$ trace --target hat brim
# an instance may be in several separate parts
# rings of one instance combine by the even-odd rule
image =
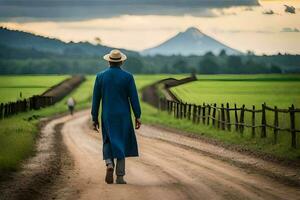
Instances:
[[[125,54],[121,53],[121,58],[117,60],[113,59],[110,58],[110,54],[107,54],[103,56],[103,59],[110,62],[119,62],[124,61],[128,58],[127,57]]]

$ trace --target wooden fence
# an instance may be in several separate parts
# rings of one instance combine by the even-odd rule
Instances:
[[[35,95],[27,99],[21,100],[19,100],[15,102],[1,103],[0,106],[0,119],[6,118],[12,115],[14,115],[21,112],[25,112],[29,110],[35,110],[52,105],[54,103],[53,98],[54,97],[46,96]]]
[[[296,130],[296,122],[295,117],[296,113],[300,113],[300,109],[296,109],[293,105],[287,109],[280,109],[276,107],[272,108],[266,105],[267,104],[262,104],[261,108],[257,109],[253,105],[252,109],[245,108],[245,105],[239,108],[238,108],[235,103],[234,108],[230,108],[229,103],[223,104],[222,103],[220,107],[215,104],[208,104],[198,105],[185,103],[177,101],[169,100],[161,98],[159,102],[159,109],[167,112],[175,117],[175,118],[192,120],[193,123],[197,124],[201,123],[207,125],[211,125],[217,128],[230,131],[233,129],[243,135],[245,127],[251,128],[251,134],[254,139],[257,133],[257,129],[260,129],[260,137],[263,138],[267,137],[267,128],[271,128],[273,132],[274,138],[274,143],[277,144],[278,131],[288,131],[291,135],[291,146],[296,149],[297,146],[297,132],[300,132],[300,130]],[[279,113],[285,113],[289,115],[290,124],[289,128],[284,128],[279,126]],[[267,118],[266,111],[271,111],[274,117],[273,124],[267,124]],[[251,113],[250,119],[251,123],[245,123],[245,113]],[[257,123],[257,118],[259,114],[260,123]]]
[[[75,75],[53,86],[43,93],[44,94],[39,95],[35,95],[27,99],[21,100],[15,101],[17,102],[1,103],[0,106],[0,120],[2,119],[21,112],[25,112],[31,110],[35,110],[52,105],[57,102],[59,101],[71,92],[76,88],[84,81],[85,81],[85,77],[81,75]]]

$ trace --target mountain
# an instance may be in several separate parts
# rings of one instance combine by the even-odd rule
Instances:
[[[0,45],[4,45],[8,47],[16,48],[21,49],[33,49],[42,52],[47,52],[52,53],[69,56],[101,56],[107,53],[114,48],[106,46],[100,45],[94,45],[88,42],[77,42],[79,43],[71,42],[67,43],[57,39],[50,38],[29,33],[21,31],[7,29],[7,28],[0,27]],[[121,50],[128,55],[136,55],[139,53],[123,49]]]
[[[220,42],[206,35],[197,29],[198,28],[191,27],[184,32],[181,32],[176,35],[168,40],[159,45],[152,48],[147,49],[141,52],[142,55],[180,55],[186,56],[191,55],[202,55],[210,51],[215,54],[219,54],[221,50],[225,50],[228,55],[237,55],[242,53],[231,48]]]

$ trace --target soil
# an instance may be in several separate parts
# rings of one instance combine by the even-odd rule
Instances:
[[[102,159],[102,147],[101,134],[91,129],[90,124],[90,111],[81,111],[72,116],[63,116],[47,123],[42,129],[41,137],[38,141],[36,156],[24,163],[24,169],[17,173],[10,182],[1,185],[0,199],[113,199],[175,199],[300,199],[300,190],[297,186],[299,179],[299,170],[234,151],[206,142],[198,138],[189,137],[183,134],[178,134],[166,129],[144,125],[136,132],[139,146],[140,157],[126,159],[126,174],[125,178],[128,184],[124,185],[111,184],[107,185],[104,181],[106,167]]]

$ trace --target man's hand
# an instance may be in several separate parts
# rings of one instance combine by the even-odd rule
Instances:
[[[94,121],[93,124],[94,130],[98,132],[99,132],[99,122],[98,121]]]
[[[139,129],[141,125],[141,120],[139,119],[135,119],[135,129]]]

